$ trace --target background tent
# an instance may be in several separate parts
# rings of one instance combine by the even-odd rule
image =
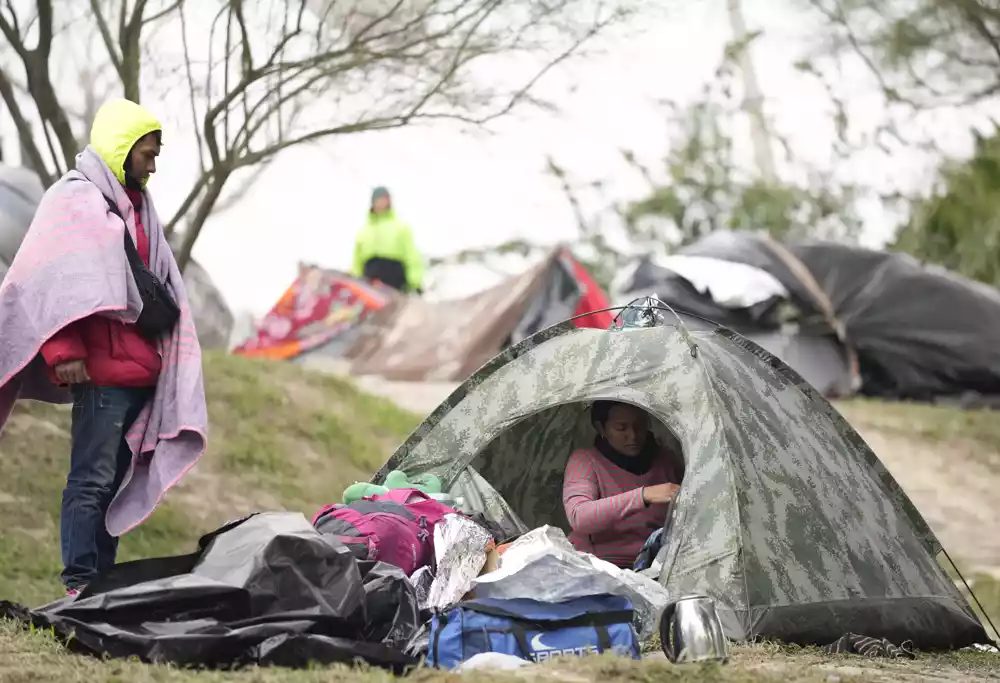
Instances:
[[[29,226],[37,206],[44,192],[44,188],[36,175],[25,169],[0,164],[0,279],[4,276]]]
[[[25,235],[44,192],[44,188],[36,174],[25,168],[0,165],[0,278],[4,277]],[[192,260],[185,269],[184,278],[200,342],[204,348],[226,348],[234,321],[231,310],[205,270]]]
[[[585,403],[602,398],[624,401],[643,407],[676,437],[686,464],[683,485],[668,522],[660,580],[672,594],[705,593],[717,601],[727,634],[734,639],[772,638],[801,643],[829,644],[849,631],[898,641],[912,639],[918,648],[957,647],[987,641],[985,630],[934,557],[940,547],[924,520],[872,451],[836,410],[784,363],[755,344],[723,327],[692,329],[668,314],[651,318],[653,327],[623,330],[580,329],[566,322],[545,330],[502,352],[468,380],[409,437],[372,480],[380,483],[392,468],[414,475],[432,471],[461,496],[479,481],[489,482],[479,492],[485,514],[503,523],[517,517],[523,527],[549,523],[566,527],[561,511],[562,475],[569,452],[594,438],[586,427]]]
[[[811,241],[791,243],[788,249],[806,266],[832,302],[837,319],[844,325],[848,342],[858,351],[865,394],[908,399],[929,400],[972,392],[985,396],[1000,396],[1000,291],[935,266],[922,264],[907,254],[876,251],[826,242]]]
[[[769,304],[762,309],[743,309],[722,305],[689,284],[686,289],[676,283],[686,275],[674,271],[653,273],[648,266],[632,291],[654,292],[666,303],[702,315],[740,331],[783,358],[823,391],[826,383],[813,378],[831,378],[830,351],[836,348],[863,393],[882,397],[933,401],[972,394],[1000,396],[1000,291],[936,267],[926,266],[907,255],[819,241],[800,241],[781,244],[761,233],[718,231],[678,251],[681,255],[754,268],[771,276],[785,289],[784,309]],[[800,359],[792,358],[766,338],[780,328],[786,338],[793,337]],[[777,321],[773,316],[775,310],[784,311]]]
[[[826,397],[836,397],[852,393],[858,382],[852,368],[857,364],[848,349],[841,343],[823,316],[814,314],[810,307],[803,313],[801,300],[795,301],[781,282],[768,272],[755,266],[712,257],[677,254],[658,259],[645,257],[621,273],[616,282],[616,303],[623,304],[640,296],[652,295],[673,308],[702,317],[735,330],[785,361]]]
[[[575,316],[574,326],[607,328],[613,318],[609,312],[586,314],[609,307],[607,296],[568,250],[558,249],[538,265],[491,288],[461,299],[438,301],[398,294],[333,271],[307,268],[261,324],[251,341],[234,349],[234,353],[291,359],[305,363],[326,359],[343,359],[354,375],[378,375],[394,381],[436,381],[463,380],[504,347],[517,342],[546,327]]]
[[[332,352],[332,345],[347,343],[348,333],[375,312],[385,307],[394,295],[393,291],[337,271],[325,270],[316,266],[301,264],[299,276],[262,320],[248,339],[233,349],[233,354],[284,360],[300,357],[325,346]]]

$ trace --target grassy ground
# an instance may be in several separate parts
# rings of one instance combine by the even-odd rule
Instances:
[[[520,672],[480,672],[452,674],[426,669],[414,671],[407,679],[415,683],[522,683],[526,677],[568,683],[706,683],[717,681],[728,683],[770,683],[787,680],[797,683],[846,683],[850,681],[948,680],[987,681],[1000,677],[996,656],[966,651],[942,656],[922,656],[914,661],[872,661],[850,656],[827,655],[816,650],[766,645],[734,648],[728,664],[674,666],[661,658],[649,658],[639,662],[612,657],[570,658]],[[233,672],[182,670],[162,665],[148,665],[133,661],[105,661],[69,654],[54,638],[44,632],[26,633],[0,622],[0,682],[9,683],[214,683],[222,681],[237,683],[390,683],[392,676],[382,670],[338,665],[307,670],[249,669]]]
[[[210,452],[150,519],[122,540],[122,560],[189,552],[199,536],[229,520],[254,510],[287,509],[311,514],[321,505],[337,498],[347,484],[367,477],[418,422],[418,418],[381,400],[358,393],[350,383],[332,377],[309,374],[292,365],[255,362],[212,353],[206,357],[206,384],[212,428]],[[0,442],[0,597],[35,606],[59,596],[58,507],[68,459],[68,409],[25,403],[14,413]],[[921,659],[916,662],[866,664],[857,658],[827,656],[818,651],[761,646],[735,649],[732,664],[720,667],[675,667],[655,658],[640,663],[610,659],[562,662],[540,670],[565,681],[667,682],[672,681],[806,681],[889,680],[936,675],[951,679],[982,680],[999,675],[996,658],[972,653]],[[64,681],[68,683],[256,681],[262,683],[341,681],[372,683],[390,678],[385,672],[336,666],[309,671],[255,670],[228,673],[186,671],[125,661],[104,661],[68,654],[48,633],[24,633],[13,625],[0,623],[0,682]],[[954,433],[951,421],[979,419],[918,407],[929,438],[946,440]],[[983,576],[976,589],[994,612],[1000,612],[1000,582]],[[962,428],[962,439],[982,426],[987,443],[1000,445],[1000,428],[987,421]],[[411,680],[442,682],[460,677],[432,671],[418,671]],[[461,676],[463,680],[488,677],[494,683],[525,677],[491,672]],[[893,413],[883,420],[892,429]]]
[[[992,410],[962,410],[957,408],[914,403],[888,403],[867,399],[853,399],[838,403],[837,407],[852,423],[854,415],[863,414],[866,421],[876,425],[879,431],[889,434],[897,434],[941,447],[946,447],[957,442],[975,441],[978,447],[971,450],[979,460],[1000,476],[1000,412]]]

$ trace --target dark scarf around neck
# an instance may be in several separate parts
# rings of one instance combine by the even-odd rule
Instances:
[[[650,433],[641,452],[635,456],[628,456],[616,451],[602,436],[595,437],[594,446],[602,456],[616,466],[634,475],[643,475],[649,472],[654,460],[660,449],[654,436]]]

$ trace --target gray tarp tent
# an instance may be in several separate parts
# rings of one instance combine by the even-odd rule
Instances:
[[[803,316],[798,299],[789,297],[787,293],[766,297],[750,306],[716,301],[710,291],[701,291],[682,274],[655,262],[651,257],[644,257],[633,266],[630,272],[623,273],[622,293],[616,298],[623,304],[640,296],[653,296],[671,307],[693,315],[703,317],[738,332],[783,360],[826,397],[838,397],[852,394],[859,382],[852,373],[852,356],[826,323],[823,317],[808,309]],[[746,263],[743,268],[757,268]]]
[[[36,175],[27,169],[0,164],[0,280],[4,276],[29,226],[35,210],[44,192],[44,188]]]
[[[908,255],[816,240],[795,241],[782,245],[762,233],[717,231],[679,251],[688,255],[710,257],[761,268],[779,280],[806,319],[827,321],[846,349],[857,353],[863,393],[882,397],[933,401],[978,395],[994,401],[1000,394],[1000,290],[920,262]]]
[[[568,321],[544,330],[499,354],[456,390],[409,438],[372,479],[380,483],[392,468],[415,474],[434,471],[454,493],[481,502],[482,511],[514,532],[546,523],[567,527],[561,503],[562,473],[571,450],[592,442],[585,404],[599,398],[626,401],[644,408],[676,436],[685,460],[684,484],[668,520],[661,581],[673,595],[702,591],[718,601],[727,635],[738,640],[762,637],[802,643],[830,643],[849,631],[899,641],[910,639],[921,649],[958,647],[988,641],[983,627],[934,557],[941,548],[922,517],[870,448],[829,403],[779,359],[729,329],[702,324],[690,327],[649,307],[653,326],[620,330],[579,329]]]

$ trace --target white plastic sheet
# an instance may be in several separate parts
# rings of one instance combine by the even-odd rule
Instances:
[[[457,669],[458,672],[484,670],[516,670],[526,666],[532,665],[532,662],[509,654],[492,652],[483,652],[475,655],[461,664]]]
[[[706,294],[717,303],[729,308],[746,308],[774,297],[788,298],[788,293],[784,286],[771,274],[759,268],[744,264],[709,257],[676,254],[656,259],[657,265],[670,269],[688,281],[702,294]]]
[[[667,590],[654,580],[631,571],[621,569],[590,554],[580,552],[573,548],[561,529],[546,525],[528,532],[512,544],[500,558],[500,564],[497,570],[474,579],[471,586],[478,597],[501,598],[527,598],[545,602],[563,602],[574,598],[602,594],[620,595],[630,599],[636,614],[635,625],[641,637],[645,638],[656,632],[660,615],[668,600]]]

